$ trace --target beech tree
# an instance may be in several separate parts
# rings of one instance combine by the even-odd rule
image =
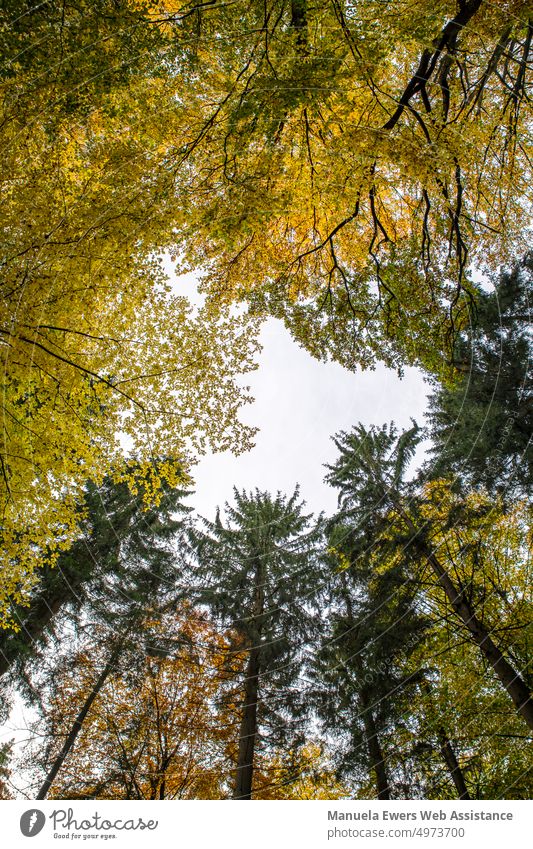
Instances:
[[[531,410],[531,255],[512,265],[529,248],[531,212],[531,65],[533,22],[529,0],[315,0],[206,0],[70,0],[36,3],[6,0],[0,10],[0,104],[2,437],[0,441],[0,672],[34,700],[41,666],[55,723],[40,795],[59,792],[141,798],[228,794],[238,798],[321,794],[329,780],[336,795],[345,792],[317,752],[302,749],[308,698],[302,681],[317,632],[327,626],[314,613],[324,602],[320,531],[294,496],[235,493],[236,504],[191,537],[196,558],[188,627],[201,635],[209,607],[224,656],[236,660],[223,687],[203,669],[204,647],[185,650],[163,618],[182,596],[176,557],[182,525],[178,488],[188,486],[196,457],[206,450],[245,451],[252,443],[255,428],[239,423],[241,406],[251,400],[239,377],[255,367],[258,323],[266,316],[279,317],[308,353],[353,367],[421,365],[435,380],[429,420],[436,451],[417,479],[405,478],[420,432],[358,427],[336,438],[340,456],[327,475],[341,496],[326,558],[333,570],[329,629],[318,664],[332,696],[321,704],[326,721],[341,713],[351,727],[339,744],[359,777],[358,794],[392,794],[455,796],[527,795],[525,742],[533,725],[530,663],[531,603],[526,591],[530,558]],[[191,686],[201,705],[200,736],[219,765],[236,765],[235,781],[193,778],[203,761],[191,753],[192,773],[170,739],[186,719],[173,697]],[[167,275],[168,263],[200,275],[205,304],[195,309]],[[68,625],[80,643],[68,657],[84,670],[81,689],[68,679],[67,659],[53,667]],[[216,714],[203,696],[200,672],[207,674],[206,692],[223,701],[226,731],[207,730]],[[103,773],[92,771],[88,728],[97,733]],[[116,713],[120,758],[107,734]],[[495,284],[490,293],[473,272],[481,268]],[[64,714],[53,673],[66,687]],[[2,752],[0,795],[7,780]],[[134,701],[135,724],[124,718]]]
[[[0,29],[4,60],[0,74],[0,166],[3,201],[0,219],[3,236],[0,312],[0,345],[4,382],[0,452],[2,575],[0,586],[0,624],[10,625],[7,611],[10,601],[21,602],[31,588],[36,566],[52,565],[78,533],[78,507],[87,478],[99,483],[112,471],[120,480],[135,459],[144,478],[153,477],[146,496],[153,499],[160,479],[176,485],[194,455],[210,448],[242,450],[250,446],[253,429],[238,424],[238,412],[247,395],[235,378],[253,368],[254,332],[247,320],[219,312],[194,311],[185,297],[175,295],[158,255],[175,243],[173,178],[165,164],[169,141],[176,131],[171,111],[163,132],[159,111],[176,101],[155,68],[163,62],[163,35],[151,24],[144,4],[107,2],[74,4],[44,3],[32,9],[17,0],[3,6]],[[166,457],[170,462],[157,465],[159,477],[154,475],[156,457]]]
[[[397,366],[416,361],[441,374],[451,361],[456,333],[465,326],[477,294],[470,272],[474,264],[496,266],[526,249],[531,197],[529,185],[531,124],[527,97],[532,31],[529,3],[517,0],[494,4],[480,0],[397,2],[322,0],[318,3],[277,1],[173,7],[178,28],[190,38],[194,49],[194,87],[187,104],[190,134],[175,154],[175,164],[188,163],[178,190],[186,213],[179,228],[190,264],[205,270],[205,287],[214,300],[240,298],[285,320],[297,340],[317,357],[334,357],[348,366],[368,366],[380,359]]]
[[[477,646],[463,639],[463,634],[450,626],[449,618],[442,618],[442,611],[437,608],[433,613],[436,623],[412,657],[412,666],[424,669],[424,678],[413,692],[406,719],[416,730],[416,741],[408,762],[411,780],[423,798],[522,799],[531,795],[531,733],[518,716],[509,711],[508,696],[491,674],[488,666],[480,666]],[[503,634],[505,626],[509,626],[507,639],[512,635],[512,624],[505,622],[498,633]],[[402,739],[397,742],[403,748]]]

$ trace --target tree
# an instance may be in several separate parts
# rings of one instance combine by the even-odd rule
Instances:
[[[406,733],[405,717],[414,686],[420,678],[421,670],[412,670],[409,660],[431,623],[420,606],[418,585],[401,558],[385,556],[374,544],[373,529],[352,514],[344,489],[339,500],[341,510],[328,522],[327,563],[332,574],[329,580],[329,620],[322,636],[314,668],[316,682],[314,697],[327,734],[334,736],[337,742],[337,762],[341,774],[374,784],[377,799],[388,799],[408,794],[395,771],[395,760],[407,757],[403,750],[400,754],[399,738]],[[402,475],[411,455],[405,450],[399,457],[395,475]],[[330,467],[329,483],[340,482],[334,477],[337,466]],[[356,462],[363,464],[360,453]],[[369,490],[373,482],[368,478]]]
[[[530,686],[524,671],[527,667],[514,657],[497,632],[498,613],[483,605],[473,592],[478,579],[483,586],[486,572],[480,572],[476,546],[465,546],[453,536],[455,527],[462,518],[462,524],[478,526],[481,517],[486,518],[491,508],[476,502],[450,504],[449,486],[436,484],[425,497],[417,491],[417,481],[403,481],[404,461],[412,455],[420,438],[417,425],[398,436],[394,426],[367,429],[359,425],[349,433],[343,432],[334,439],[339,451],[338,461],[329,469],[328,481],[340,490],[339,501],[350,520],[364,527],[375,545],[386,551],[402,550],[416,564],[425,564],[437,594],[446,604],[455,624],[477,647],[480,653],[507,692],[517,712],[529,727],[533,729],[533,703]]]
[[[532,401],[533,383],[531,360],[533,353],[530,330],[533,292],[533,254],[528,254],[523,260],[501,275],[492,291],[480,293],[473,325],[468,333],[462,334],[457,341],[455,358],[457,371],[453,382],[435,385],[430,401],[429,430],[433,442],[432,457],[427,470],[433,477],[450,477],[453,473],[464,487],[484,487],[490,492],[506,493],[510,497],[530,492],[533,481],[533,411]]]
[[[316,547],[320,531],[298,501],[298,488],[288,498],[279,493],[274,497],[258,490],[249,494],[234,489],[235,506],[226,505],[226,523],[222,519],[219,510],[213,523],[205,521],[205,531],[194,533],[192,540],[198,561],[201,585],[197,591],[198,601],[208,605],[217,620],[236,631],[241,641],[239,647],[246,657],[240,705],[240,726],[233,798],[252,799],[257,748],[265,750],[288,740],[296,749],[299,742],[299,719],[304,713],[303,691],[299,679],[305,660],[307,642],[313,628],[312,609],[317,600],[316,592],[317,570]]]
[[[10,606],[9,615],[16,630],[4,631],[0,636],[0,674],[5,674],[12,666],[18,676],[24,678],[32,666],[40,662],[48,644],[58,642],[67,622],[77,628],[100,622],[113,632],[114,623],[119,628],[137,602],[145,604],[150,593],[154,604],[179,590],[179,556],[176,552],[188,510],[181,502],[187,491],[163,485],[158,503],[148,508],[145,503],[146,493],[141,485],[134,494],[125,482],[117,483],[108,476],[99,487],[89,480],[85,486],[83,512],[79,536],[68,550],[61,553],[56,566],[39,570],[39,581],[23,604]]]
[[[241,659],[231,649],[227,636],[219,633],[205,615],[194,611],[186,604],[166,614],[156,623],[140,622],[128,645],[124,644],[85,713],[75,743],[52,788],[51,798],[148,799],[221,798],[225,795],[230,766],[228,748],[235,733],[234,719],[225,706]],[[39,726],[48,743],[37,759],[48,765],[67,731],[75,727],[76,721],[102,675],[107,649],[100,644],[92,647],[89,642],[60,658],[55,676],[46,694],[46,712]],[[145,628],[151,637],[148,642],[142,637]]]
[[[528,798],[531,793],[531,736],[520,717],[509,710],[508,697],[486,663],[480,664],[478,648],[454,627],[447,613],[436,598],[427,600],[436,625],[427,632],[423,643],[414,652],[412,658],[413,668],[424,668],[424,676],[411,701],[408,721],[416,728],[417,744],[409,763],[412,779],[420,786],[424,798],[447,799],[461,795],[460,784],[451,763],[443,770],[443,747],[451,746],[470,798],[481,799],[513,799]],[[498,623],[497,635],[506,645],[506,650],[514,655],[513,636],[528,633],[523,623],[527,615],[516,608]],[[509,576],[509,584],[524,581],[518,570]],[[520,653],[515,659],[522,669]],[[517,551],[509,552],[510,560]],[[449,748],[445,759],[450,760]],[[528,672],[526,659],[525,676]]]
[[[68,556],[64,557],[66,572],[60,576],[66,581],[71,574],[76,584],[62,588],[59,581],[47,580],[30,608],[28,626],[23,622],[21,640],[8,634],[5,654],[6,664],[13,661],[22,675],[19,685],[26,698],[42,707],[42,691],[52,686],[58,671],[56,655],[66,634],[71,642],[81,641],[82,646],[89,644],[98,664],[69,727],[60,741],[55,736],[53,756],[49,753],[47,773],[36,798],[45,798],[73,748],[90,712],[117,666],[128,661],[131,668],[143,660],[145,652],[164,653],[167,647],[159,624],[165,611],[175,607],[183,592],[179,545],[187,509],[179,503],[184,492],[163,487],[158,505],[143,510],[143,491],[134,497],[125,484],[116,485],[109,479],[101,491],[88,484],[88,506],[92,508],[85,523],[89,538],[80,541],[72,556],[82,555],[75,568]],[[53,639],[55,652],[43,652],[43,647]],[[55,609],[48,610],[48,600],[55,600]]]
[[[77,503],[82,499],[84,481],[89,477],[98,484],[114,467],[116,480],[128,478],[134,464],[144,484],[148,503],[154,500],[161,479],[172,485],[189,480],[183,471],[191,462],[190,446],[201,452],[208,446],[241,450],[249,446],[252,430],[237,424],[237,412],[244,398],[235,381],[235,372],[251,368],[245,335],[239,336],[236,325],[192,319],[184,302],[170,302],[145,289],[144,304],[135,308],[141,324],[113,314],[110,302],[103,306],[109,333],[117,333],[117,346],[104,340],[82,341],[87,333],[98,331],[93,324],[84,330],[35,330],[41,341],[25,333],[23,340],[12,327],[6,340],[4,365],[8,385],[4,396],[3,519],[2,536],[4,556],[0,594],[0,616],[5,626],[10,601],[22,602],[33,583],[35,567],[55,564],[59,551],[69,546],[78,531]],[[132,449],[128,460],[124,455],[119,436],[129,438]],[[65,316],[47,319],[57,327],[69,327]],[[157,456],[168,456],[168,463],[155,464]],[[25,325],[32,321],[26,312]]]
[[[379,358],[394,366],[421,361],[432,371],[442,373],[451,361],[456,333],[465,326],[478,293],[469,273],[473,265],[487,263],[492,269],[526,247],[531,195],[528,187],[530,122],[526,94],[533,29],[525,0],[495,4],[480,0],[395,2],[324,0],[314,4],[274,0],[266,6],[261,2],[186,7],[198,15],[174,14],[178,32],[188,35],[194,45],[193,86],[187,105],[190,133],[175,153],[179,187],[184,213],[179,229],[190,265],[205,270],[205,287],[215,301],[237,298],[283,319],[297,340],[316,356],[369,367]]]
[[[0,34],[6,62],[0,75],[1,108],[0,151],[3,197],[1,220],[3,238],[0,316],[0,343],[4,381],[0,459],[1,542],[4,555],[0,588],[0,623],[6,627],[8,601],[22,602],[33,584],[35,567],[54,564],[59,553],[75,539],[85,480],[99,483],[113,470],[118,480],[126,474],[129,460],[137,461],[146,478],[155,470],[154,458],[167,457],[152,482],[154,491],[160,479],[177,484],[176,472],[190,465],[193,454],[212,448],[245,450],[254,430],[237,423],[238,410],[247,397],[235,378],[253,367],[254,332],[244,319],[201,309],[196,313],[185,298],[175,296],[158,255],[174,243],[175,196],[166,158],[176,127],[175,91],[167,89],[158,68],[168,67],[163,48],[174,41],[149,15],[150,3],[44,3],[31,10],[19,0],[11,0],[2,10]],[[168,106],[169,111],[164,130],[159,116]]]
[[[493,268],[523,248],[530,208],[527,91],[532,30],[525,0],[491,4],[483,0],[390,2],[386,15],[377,0],[354,4],[323,0],[313,6],[299,0],[226,4],[158,2],[45,3],[29,10],[22,0],[10,0],[2,9],[0,40],[6,62],[1,71],[0,171],[3,176],[3,244],[0,334],[5,382],[0,468],[3,547],[6,553],[0,598],[20,601],[30,589],[36,564],[51,563],[76,534],[76,509],[86,479],[99,480],[124,457],[119,431],[132,441],[132,456],[149,468],[153,456],[173,457],[185,465],[189,446],[245,449],[252,434],[235,419],[245,395],[234,378],[252,366],[254,330],[243,316],[228,316],[227,301],[246,299],[254,312],[282,317],[296,338],[318,357],[334,356],[347,366],[421,362],[440,375],[452,359],[457,333],[466,326],[478,291],[469,277],[469,267],[483,257]],[[172,249],[186,266],[204,270],[210,303],[196,318],[170,291],[156,256]]]

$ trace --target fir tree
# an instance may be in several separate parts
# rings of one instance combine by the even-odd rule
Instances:
[[[235,506],[226,505],[225,522],[218,511],[214,523],[205,522],[205,532],[194,534],[194,540],[203,586],[198,591],[198,599],[208,606],[224,625],[232,627],[238,636],[239,648],[247,653],[240,710],[240,733],[233,798],[250,800],[253,790],[254,760],[258,748],[264,749],[290,740],[293,747],[298,745],[300,720],[305,711],[304,695],[299,679],[306,657],[306,645],[314,626],[313,608],[317,593],[318,560],[316,552],[320,531],[310,516],[303,513],[303,503],[298,502],[299,491],[297,487],[291,498],[278,494],[274,497],[258,490],[248,493],[234,489]]]
[[[418,602],[418,585],[408,574],[403,560],[390,555],[388,547],[380,544],[377,526],[378,515],[372,509],[376,503],[385,511],[390,489],[401,481],[416,444],[416,429],[404,440],[396,455],[375,468],[374,441],[380,446],[380,459],[385,460],[385,448],[391,446],[391,433],[384,429],[358,442],[346,435],[335,441],[342,453],[337,463],[329,467],[328,482],[339,489],[339,512],[328,524],[328,564],[332,570],[329,627],[323,636],[315,667],[317,707],[327,732],[335,736],[339,744],[339,773],[374,784],[377,799],[390,799],[406,791],[398,787],[393,768],[400,733],[405,724],[406,705],[417,677],[408,666],[408,661],[429,623]]]
[[[490,492],[496,491],[512,495],[522,491],[528,494],[533,484],[533,388],[531,323],[533,315],[533,252],[509,271],[503,271],[492,292],[480,292],[469,335],[463,332],[456,346],[456,381],[450,384],[438,385],[430,398],[429,429],[434,444],[432,461],[428,469],[433,477],[454,475],[466,486],[484,486]]]

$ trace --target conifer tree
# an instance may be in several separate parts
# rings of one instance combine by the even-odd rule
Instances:
[[[455,381],[436,385],[430,400],[430,432],[434,445],[428,471],[434,477],[455,475],[464,486],[485,486],[489,492],[529,493],[533,484],[533,380],[531,323],[533,318],[533,254],[529,253],[522,261],[500,275],[492,291],[480,293],[469,333],[464,332],[458,339],[455,352],[456,366]]]
[[[377,799],[389,799],[405,793],[393,773],[399,735],[405,723],[406,706],[419,673],[413,674],[408,664],[409,658],[430,623],[417,602],[418,584],[408,575],[403,560],[386,555],[376,542],[372,527],[372,515],[367,515],[365,523],[351,514],[346,491],[341,489],[339,513],[328,523],[328,564],[334,573],[330,581],[331,603],[328,627],[322,638],[315,667],[317,707],[327,732],[336,736],[339,746],[340,773],[374,783]],[[411,451],[405,450],[398,459],[395,475],[402,476]],[[337,467],[330,468],[329,483],[341,483],[335,476]],[[363,465],[364,448],[356,460]]]
[[[445,535],[470,508],[470,520],[478,509],[488,512],[487,505],[449,504],[443,495],[440,511],[432,515],[426,503],[431,500],[431,489],[426,496],[418,480],[405,480],[406,462],[412,457],[420,438],[420,431],[416,425],[398,436],[395,426],[366,429],[360,424],[349,433],[343,432],[334,439],[340,454],[336,463],[331,467],[327,480],[340,490],[339,501],[347,517],[366,531],[374,546],[388,555],[400,552],[418,569],[422,563],[432,578],[432,584],[451,611],[452,621],[478,648],[481,655],[507,692],[516,710],[529,727],[533,729],[533,701],[526,673],[494,629],[497,625],[482,598],[477,602],[473,592],[479,563],[475,556],[469,565],[472,576],[464,581],[453,555],[448,563],[446,546],[442,553],[439,535]],[[457,560],[467,557],[471,547],[462,547],[457,554]]]
[[[303,511],[304,504],[298,501],[299,492],[297,487],[291,497],[256,490],[250,493],[234,489],[235,506],[225,505],[225,521],[218,510],[215,522],[205,522],[205,530],[193,535],[202,586],[198,590],[198,597],[224,625],[232,627],[240,638],[239,648],[247,653],[240,709],[240,732],[233,798],[251,800],[253,791],[254,758],[257,747],[266,748],[290,740],[293,747],[298,745],[300,720],[305,711],[304,694],[299,678],[306,659],[306,646],[314,627],[313,607],[316,603],[319,566],[316,552],[321,529]]]
[[[133,493],[125,482],[116,482],[108,476],[100,487],[88,480],[85,489],[85,500],[80,511],[83,516],[80,535],[69,549],[61,554],[57,565],[44,568],[27,604],[13,604],[11,615],[19,630],[0,633],[0,676],[14,664],[19,675],[29,661],[34,660],[56,632],[58,620],[104,622],[108,628],[130,616],[136,604],[146,605],[150,596],[160,602],[165,593],[176,591],[176,581],[181,577],[171,545],[176,543],[185,515],[190,511],[180,503],[187,491],[164,486],[159,503],[147,509],[144,504],[145,491],[142,485]]]

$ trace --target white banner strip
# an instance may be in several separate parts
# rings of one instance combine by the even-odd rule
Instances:
[[[471,849],[530,845],[533,828],[533,802],[523,801],[445,802],[426,802],[282,801],[233,802],[229,801],[128,801],[69,801],[32,802],[2,801],[2,845],[6,847],[33,847],[37,849],[67,845],[113,846],[117,849],[196,847],[200,849],[239,849],[246,846],[255,849],[345,849],[355,846],[371,849],[375,847],[411,847],[415,849]]]

